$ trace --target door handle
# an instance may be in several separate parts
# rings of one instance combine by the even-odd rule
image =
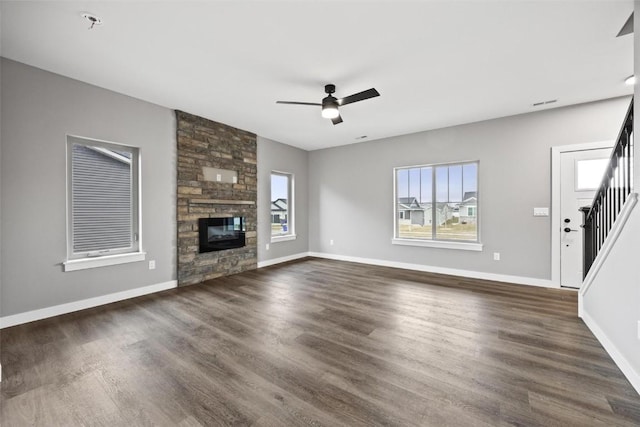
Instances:
[[[580,230],[575,230],[568,227],[565,227],[564,230],[564,232],[577,232]]]

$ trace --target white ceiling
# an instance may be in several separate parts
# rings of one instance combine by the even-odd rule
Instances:
[[[2,56],[167,107],[179,109],[308,150],[359,142],[356,138],[367,134],[369,140],[630,94],[632,90],[622,80],[633,73],[633,36],[614,37],[633,10],[633,1],[310,1],[253,1],[238,0],[204,2],[3,1],[1,5]],[[375,86],[382,96],[340,108],[344,123],[334,126],[320,115],[319,107],[276,105],[275,100],[320,102],[326,82],[336,84],[338,98]],[[102,18],[105,24],[89,31],[81,12],[90,12]],[[557,98],[556,104],[533,108],[532,103]]]

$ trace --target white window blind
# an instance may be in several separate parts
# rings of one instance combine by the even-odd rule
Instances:
[[[69,136],[70,168],[70,241],[69,259],[138,251],[137,179],[138,150],[134,148],[77,138]]]

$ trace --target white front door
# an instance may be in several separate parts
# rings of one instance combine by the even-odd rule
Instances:
[[[562,152],[560,167],[561,186],[560,191],[561,203],[559,212],[560,216],[561,237],[560,242],[560,280],[561,286],[576,288],[580,288],[583,280],[583,231],[580,226],[584,220],[579,208],[591,205],[597,189],[600,185],[603,174],[611,154],[611,148]]]

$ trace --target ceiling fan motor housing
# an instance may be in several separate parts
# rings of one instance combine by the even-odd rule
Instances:
[[[328,107],[330,108],[334,107],[336,108],[338,107],[338,103],[336,98],[331,95],[329,95],[322,100],[322,107],[323,109]]]
[[[336,92],[335,91],[335,85],[333,84],[329,84],[325,85],[325,92],[329,95],[323,99],[322,102],[322,109],[325,110],[326,108],[335,109],[337,110],[338,106],[338,99],[331,95]]]

